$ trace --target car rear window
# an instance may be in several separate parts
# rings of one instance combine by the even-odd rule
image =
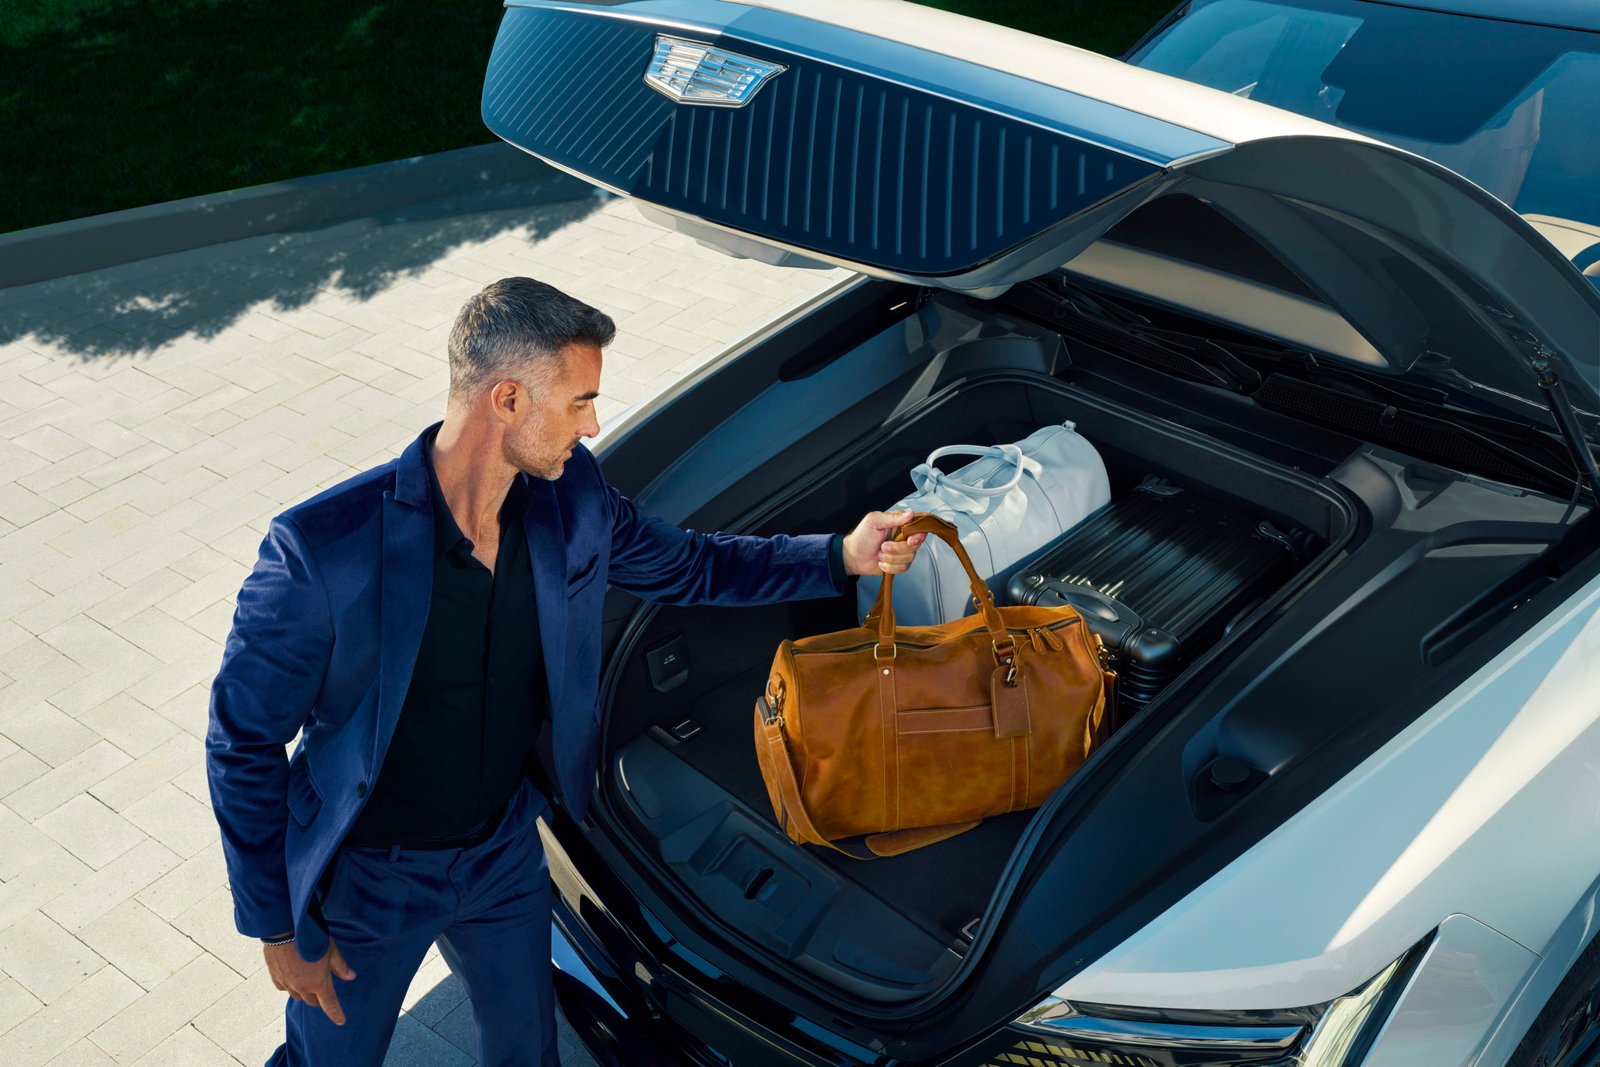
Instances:
[[[1600,226],[1600,129],[1600,34],[1349,0],[1196,0],[1187,12],[1139,49],[1130,62],[1373,136],[1432,159],[1470,179],[1525,215],[1535,213]],[[1506,12],[1515,13],[1515,0],[1507,0]]]

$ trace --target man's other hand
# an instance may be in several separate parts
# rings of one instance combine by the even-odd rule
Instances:
[[[896,529],[910,521],[914,513],[910,509],[890,512],[869,512],[852,532],[845,537],[842,545],[844,562],[847,572],[852,575],[899,574],[907,570],[927,535],[920,532],[901,542],[891,540]]]
[[[344,960],[335,943],[330,937],[328,950],[321,959],[311,962],[303,961],[293,941],[282,945],[263,946],[265,960],[271,977],[276,988],[313,1007],[320,1007],[335,1025],[345,1025],[345,1016],[333,987],[332,976],[348,981],[356,979],[356,974]]]

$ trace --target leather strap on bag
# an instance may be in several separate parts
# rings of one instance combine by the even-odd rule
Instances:
[[[810,818],[796,781],[781,721],[775,717],[763,716],[764,743],[768,746],[768,764],[776,780],[784,813],[797,831],[801,840],[830,848],[854,859],[863,860],[896,855],[950,838],[978,825],[976,820],[958,824],[917,828],[872,835],[863,839],[865,851],[859,851],[838,844],[822,835]]]
[[[901,541],[918,533],[926,533],[939,538],[951,547],[967,574],[974,600],[990,635],[997,666],[991,680],[991,703],[993,708],[995,736],[999,738],[1020,737],[1032,732],[1025,685],[1015,643],[1008,631],[987,584],[977,571],[961,542],[958,529],[948,521],[928,513],[919,513],[895,531],[894,540]],[[874,652],[875,661],[891,660],[897,655],[892,594],[894,574],[884,574],[875,604],[862,624],[869,629],[876,626],[878,637]]]
[[[918,533],[925,533],[937,537],[950,546],[968,575],[971,591],[988,630],[998,646],[1012,643],[1003,620],[994,604],[993,597],[986,583],[977,571],[961,542],[958,529],[946,520],[927,513],[917,513],[911,520],[896,529],[893,540],[902,541]],[[893,650],[895,628],[892,595],[894,575],[885,573],[874,605],[862,624],[870,629],[876,622],[879,646]]]

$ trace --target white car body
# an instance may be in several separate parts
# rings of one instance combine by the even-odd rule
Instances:
[[[1159,918],[1061,987],[1059,997],[1095,1003],[1234,1010],[1320,1003],[1356,988],[1436,927],[1442,930],[1366,1064],[1501,1063],[1596,928],[1594,905],[1600,866],[1600,583],[1592,583],[1563,610],[1526,635],[1323,795]]]
[[[1502,1064],[1600,924],[1600,584],[1591,580],[1323,793],[1156,918],[1069,978],[1054,994],[1067,1002],[1194,1011],[1260,1011],[1322,1004],[1352,993],[1433,933],[1432,941],[1363,1062],[1370,1065]],[[956,271],[932,277],[903,262],[865,266],[847,254],[666,204],[642,204],[663,222],[737,254],[856,267],[878,277],[986,294],[1063,263],[1113,284],[1143,277],[1160,263],[1117,260],[1093,239],[1156,192],[1182,186],[1260,224],[1257,233],[1350,317],[1316,325],[1290,305],[1235,312],[1235,323],[1373,366],[1405,364],[1404,337],[1383,324],[1438,313],[1395,288],[1364,290],[1360,271],[1341,270],[1339,244],[1317,240],[1305,220],[1320,217],[1398,241],[1492,296],[1504,322],[1462,296],[1462,316],[1498,342],[1507,375],[1528,371],[1518,334],[1563,357],[1577,407],[1591,405],[1597,383],[1582,380],[1600,350],[1600,297],[1559,251],[1506,206],[1430,161],[1351,132],[1064,45],[896,0],[648,0],[597,9],[584,4],[528,0],[536,8],[646,21],[695,39],[714,36],[814,52],[843,65],[887,47],[920,50],[1024,81],[1056,102],[1070,101],[1054,130],[1104,142],[1107,130],[1137,141],[1149,129],[1189,131],[1216,144],[1182,156],[1146,156],[1159,174],[1055,221],[1041,235]],[[1176,305],[1200,306],[1218,295],[1179,271],[1165,297]],[[626,195],[634,192],[553,150],[544,158]],[[808,41],[806,25],[844,34]],[[859,47],[856,57],[832,54],[840,40]]]

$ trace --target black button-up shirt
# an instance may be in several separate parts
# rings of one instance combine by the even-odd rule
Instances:
[[[472,555],[473,546],[452,517],[433,468],[431,439],[426,448],[435,522],[432,593],[426,625],[402,711],[370,799],[346,839],[350,845],[425,847],[472,835],[501,813],[521,781],[547,710],[548,696],[524,523],[529,497],[523,475],[515,479],[500,512],[500,541],[493,573]]]

